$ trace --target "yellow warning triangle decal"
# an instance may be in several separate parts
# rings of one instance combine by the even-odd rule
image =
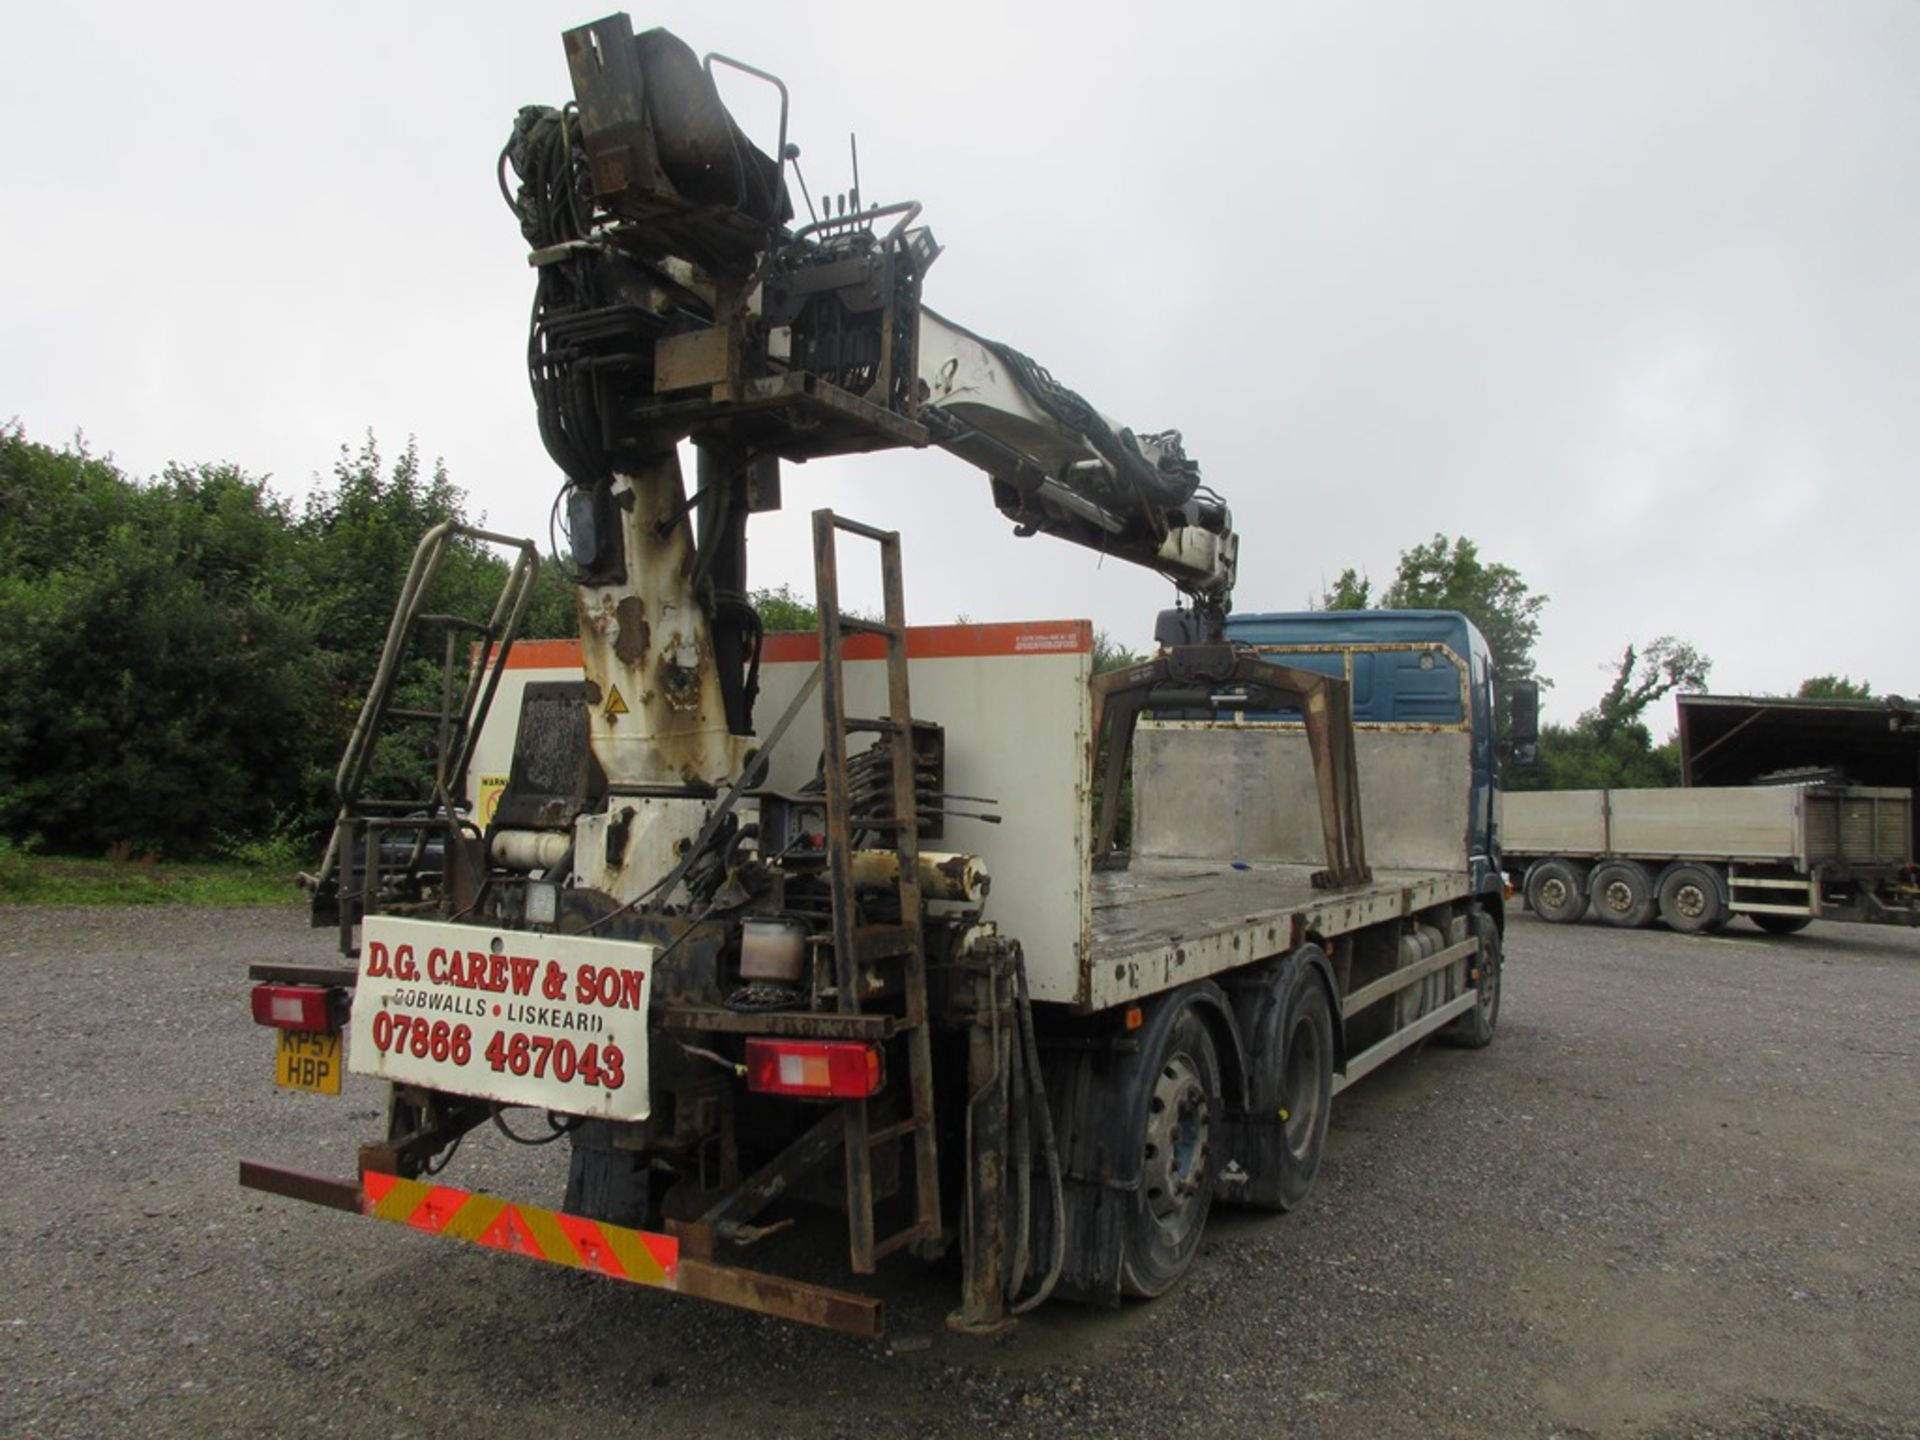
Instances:
[[[617,686],[612,687],[610,697],[605,707],[604,713],[607,718],[630,713],[629,708]]]

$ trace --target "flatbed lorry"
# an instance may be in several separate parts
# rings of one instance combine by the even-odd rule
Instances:
[[[387,1123],[340,1179],[245,1160],[243,1184],[470,1242],[860,1335],[881,1333],[875,1298],[745,1265],[741,1257],[804,1205],[840,1212],[854,1277],[901,1251],[962,1259],[956,1330],[990,1336],[1053,1294],[1109,1304],[1171,1287],[1192,1261],[1215,1196],[1284,1211],[1307,1198],[1336,1090],[1431,1035],[1484,1047],[1499,1017],[1503,911],[1493,807],[1491,669],[1484,642],[1460,616],[1380,618],[1369,632],[1312,635],[1312,618],[1231,615],[1238,538],[1174,431],[1137,433],[1108,420],[1027,358],[941,319],[919,301],[936,246],[910,206],[843,205],[806,225],[790,224],[785,107],[771,154],[747,141],[713,88],[717,67],[772,78],[613,16],[565,36],[576,105],[523,111],[503,160],[539,282],[529,366],[544,439],[561,471],[562,566],[577,591],[582,637],[571,653],[514,640],[540,557],[525,543],[491,615],[467,619],[432,612],[433,575],[452,547],[497,539],[442,525],[423,539],[337,781],[340,820],[310,885],[315,923],[337,928],[344,965],[254,964],[253,1015],[276,1030],[280,1084],[338,1092],[340,1064],[390,1083]],[[901,536],[815,511],[816,634],[768,636],[745,601],[745,522],[781,500],[780,462],[931,443],[978,467],[1020,535],[1047,533],[1159,571],[1182,593],[1151,659],[1096,677],[1088,624],[908,627]],[[531,1142],[566,1141],[558,1206],[457,1189],[448,1179],[461,1137],[484,1123]],[[840,547],[848,539],[877,548],[885,610],[860,618],[839,605]],[[383,791],[382,747],[412,724],[428,770],[414,794]],[[436,703],[406,697],[422,633],[440,661]],[[700,457],[700,488],[687,495],[675,447],[690,439]]]
[[[1719,929],[1742,914],[1769,934],[1794,933],[1815,920],[1920,925],[1920,894],[1911,851],[1913,793],[1906,789],[1826,783],[1710,787],[1510,792],[1502,800],[1505,864],[1532,912],[1553,923],[1574,923],[1590,912],[1615,927],[1634,928],[1659,920],[1686,933]]]

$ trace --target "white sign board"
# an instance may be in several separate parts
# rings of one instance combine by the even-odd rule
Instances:
[[[350,1031],[349,1070],[461,1095],[597,1118],[638,1121],[648,1117],[647,1018],[655,946],[643,943],[487,929],[475,926],[377,916],[365,920]]]

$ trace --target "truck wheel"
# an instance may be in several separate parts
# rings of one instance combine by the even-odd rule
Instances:
[[[1219,1062],[1210,1030],[1190,1000],[1161,1033],[1144,1093],[1140,1186],[1122,1250],[1121,1288],[1129,1296],[1152,1297],[1167,1291],[1185,1272],[1197,1251],[1214,1194],[1219,1171],[1212,1156],[1212,1143],[1223,1118],[1223,1089]]]
[[[1276,1111],[1283,1124],[1284,1140],[1277,1158],[1279,1183],[1275,1207],[1283,1212],[1296,1208],[1307,1199],[1320,1167],[1331,1108],[1334,1041],[1332,1014],[1326,990],[1311,968],[1301,964],[1294,970],[1284,1013],[1286,1017]]]
[[[1645,868],[1634,861],[1613,861],[1597,867],[1593,873],[1591,885],[1592,903],[1597,914],[1609,924],[1622,928],[1643,928],[1654,919],[1656,903],[1652,881]]]
[[[1719,883],[1710,870],[1696,865],[1676,865],[1667,871],[1659,885],[1658,900],[1660,917],[1671,929],[1684,933],[1698,933],[1716,928],[1725,922],[1726,909]]]
[[[1788,915],[1768,913],[1750,913],[1748,917],[1759,928],[1772,935],[1784,935],[1796,933],[1806,928],[1811,922],[1812,917],[1803,915]]]
[[[1574,923],[1588,911],[1588,895],[1580,875],[1573,866],[1564,860],[1550,859],[1537,864],[1528,871],[1525,881],[1525,894],[1528,906],[1539,917],[1552,923]]]
[[[1464,1048],[1486,1048],[1494,1038],[1499,1013],[1504,966],[1501,934],[1492,917],[1482,912],[1474,914],[1474,926],[1481,948],[1474,960],[1474,968],[1480,972],[1478,1003],[1441,1033],[1449,1042]]]

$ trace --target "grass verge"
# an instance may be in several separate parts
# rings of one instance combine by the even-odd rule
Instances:
[[[230,862],[183,864],[153,861],[82,860],[31,855],[0,844],[0,904],[51,906],[114,905],[254,906],[299,903],[303,897],[289,869]]]

